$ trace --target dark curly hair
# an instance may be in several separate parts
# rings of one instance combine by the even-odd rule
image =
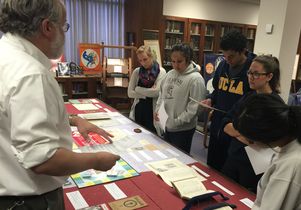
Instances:
[[[31,36],[37,32],[39,27],[42,20],[46,18],[56,23],[60,20],[63,10],[63,5],[60,0],[1,0],[0,13],[0,30],[5,33],[9,32],[13,34],[17,34],[23,37]]]
[[[246,37],[240,32],[236,30],[230,30],[229,32],[224,35],[221,39],[220,46],[221,50],[228,51],[228,50],[232,50],[238,52],[242,52],[246,49],[247,41]]]
[[[193,57],[193,51],[189,44],[185,43],[177,43],[179,44],[175,44],[172,48],[171,52],[181,52],[181,53],[185,59],[186,63],[190,63],[192,61]]]
[[[285,138],[289,137],[298,138],[298,140],[301,144],[301,106],[290,106],[286,105],[282,99],[278,96],[273,94],[255,94],[255,95],[248,96],[239,109],[234,118],[233,123],[234,128],[240,132],[244,136],[253,141],[261,142],[267,144]]]

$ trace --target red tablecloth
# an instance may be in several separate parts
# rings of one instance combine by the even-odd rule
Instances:
[[[147,207],[141,208],[147,210],[155,210],[159,209],[168,210],[174,210],[181,209],[186,205],[186,201],[180,198],[177,192],[166,184],[163,180],[152,172],[143,172],[139,176],[115,182],[122,191],[129,197],[139,195],[148,205]],[[199,168],[210,175],[204,183],[207,189],[222,192],[225,196],[230,198],[227,203],[235,204],[239,210],[248,210],[251,209],[241,202],[240,199],[247,198],[253,201],[255,200],[255,195],[237,184],[229,180],[217,172],[199,163],[193,163]],[[79,190],[82,195],[89,205],[90,206],[104,203],[109,204],[107,203],[115,200],[104,187],[103,185],[97,185],[95,186],[79,189],[75,187],[66,189],[64,189],[64,195],[66,210],[73,210],[74,208],[67,197],[65,193]],[[193,209],[200,209],[219,202],[224,202],[221,197],[216,197],[211,200],[197,204]],[[75,114],[86,113],[90,111],[80,111],[70,104],[65,104],[68,114]],[[213,184],[212,181],[215,181],[222,185],[234,193],[232,196],[223,191]],[[100,102],[98,104],[104,108],[97,110],[97,112],[103,112],[105,107],[111,111],[117,111],[104,103]],[[96,112],[94,110],[90,112]]]

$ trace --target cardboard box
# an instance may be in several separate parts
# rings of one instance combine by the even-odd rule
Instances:
[[[128,87],[129,81],[129,79],[128,78],[116,77],[109,77],[111,78],[106,78],[106,86],[109,87]]]

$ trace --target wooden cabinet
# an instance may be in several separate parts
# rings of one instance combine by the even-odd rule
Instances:
[[[253,52],[254,48],[255,40],[256,30],[256,26],[252,25],[247,25],[245,29],[245,34],[247,38],[247,48],[248,50]]]
[[[189,42],[193,50],[193,61],[197,63],[200,61],[202,52],[202,46],[203,40],[201,34],[202,34],[202,30],[203,24],[201,21],[194,19],[189,19],[188,22],[188,36],[187,34],[188,40],[188,44]]]
[[[163,60],[162,64],[164,68],[168,70],[172,68],[170,56],[172,47],[173,45],[187,41],[187,20],[186,18],[182,18],[166,16],[163,19],[164,22],[163,27],[161,31],[163,31],[162,40],[162,56],[163,54],[162,59]]]
[[[128,98],[127,91],[128,86],[130,77],[133,69],[132,62],[136,49],[136,47],[130,46],[117,46],[103,45],[103,49],[107,48],[111,48],[120,49],[128,52],[123,54],[128,55],[126,58],[108,58],[104,57],[103,70],[103,100],[108,104],[123,113],[128,113],[130,109],[131,105],[131,100]]]
[[[102,81],[100,76],[75,76],[73,77],[56,77],[56,81],[57,80],[62,92],[65,102],[69,99],[84,98],[97,98],[101,99],[102,97]]]
[[[194,52],[193,57],[194,62],[198,64],[202,65],[205,52],[206,53],[221,53],[219,46],[220,42],[222,36],[230,30],[234,29],[239,31],[243,33],[247,38],[247,46],[248,50],[253,51],[256,31],[256,26],[252,25],[240,24],[206,20],[186,18],[169,16],[163,16],[163,23],[160,31],[161,51],[163,63],[163,67],[167,70],[172,69],[170,57],[171,51],[172,46],[178,43],[184,42],[190,44]]]

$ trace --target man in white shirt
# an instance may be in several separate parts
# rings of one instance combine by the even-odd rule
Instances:
[[[57,210],[64,209],[64,205],[61,187],[68,175],[92,168],[104,171],[110,169],[120,157],[107,152],[87,153],[75,153],[71,151],[72,140],[70,127],[68,118],[57,82],[49,72],[51,65],[49,59],[56,59],[62,54],[65,37],[64,33],[68,31],[69,25],[66,21],[66,12],[63,3],[59,0],[2,0],[0,7],[0,29],[4,34],[0,41],[0,164],[2,168],[0,179],[0,203],[1,209],[42,209]],[[91,131],[99,133],[105,136],[109,134],[79,117],[75,117],[70,120],[70,124],[77,126],[80,132],[85,136]]]

